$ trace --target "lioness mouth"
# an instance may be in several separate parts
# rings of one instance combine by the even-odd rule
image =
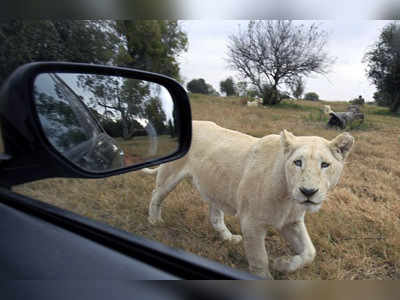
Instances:
[[[303,202],[301,202],[301,204],[308,205],[317,205],[320,203],[316,203],[312,201],[308,200],[307,200]]]

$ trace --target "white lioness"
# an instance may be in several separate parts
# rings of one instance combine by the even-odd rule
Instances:
[[[211,224],[224,240],[238,242],[242,240],[241,235],[233,235],[224,224],[224,213],[239,216],[246,254],[251,272],[267,278],[272,278],[269,271],[268,258],[264,241],[268,225],[278,229],[295,251],[296,256],[276,258],[272,268],[283,271],[293,271],[313,261],[316,251],[311,241],[304,223],[304,216],[307,211],[313,212],[319,209],[327,194],[338,182],[347,156],[354,142],[353,137],[347,133],[341,134],[331,141],[315,136],[297,137],[285,130],[279,135],[268,135],[262,138],[257,138],[217,126],[214,122],[200,121],[193,121],[193,137],[190,151],[184,158],[162,165],[157,169],[144,169],[148,173],[157,173],[156,187],[153,193],[149,209],[149,223],[161,222],[161,203],[170,191],[186,176],[191,177],[202,198],[209,202]]]

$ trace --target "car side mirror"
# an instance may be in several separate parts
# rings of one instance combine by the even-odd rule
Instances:
[[[5,174],[15,173],[15,166],[23,163],[33,171],[31,166],[41,162],[41,170],[37,175],[25,176],[17,181],[6,180],[10,185],[47,177],[65,177],[98,178],[122,173],[167,162],[181,157],[188,151],[191,140],[191,118],[189,101],[186,93],[179,83],[172,79],[158,74],[124,68],[83,64],[63,63],[32,63],[21,67],[14,72],[3,86],[0,95],[0,118],[4,148],[4,157],[9,158],[0,162],[0,169]],[[28,155],[32,155],[29,163]]]

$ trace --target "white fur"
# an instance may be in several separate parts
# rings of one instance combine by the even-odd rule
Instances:
[[[256,107],[260,104],[256,101],[249,102],[251,101],[247,102],[247,106],[252,107]]]
[[[334,112],[329,105],[324,105],[323,112],[328,115],[332,113],[334,113]]]
[[[285,130],[279,135],[269,135],[262,138],[257,138],[217,126],[215,123],[204,121],[194,121],[192,147],[184,158],[162,165],[156,170],[157,174],[156,185],[149,208],[149,223],[161,222],[161,203],[170,191],[185,177],[191,177],[202,198],[210,203],[210,220],[212,225],[222,238],[236,243],[242,240],[241,235],[233,235],[224,224],[224,213],[239,216],[245,251],[251,271],[263,277],[272,278],[269,271],[269,263],[264,241],[267,227],[272,226],[280,231],[296,253],[295,256],[277,258],[273,264],[273,268],[284,271],[293,271],[313,261],[316,251],[309,237],[304,221],[306,211],[318,211],[328,191],[337,184],[346,158],[355,140],[347,133],[342,134],[331,141],[318,137],[296,137]],[[314,195],[308,198],[300,191],[300,187],[310,189],[319,189]],[[297,166],[294,161],[302,160],[302,167]],[[322,163],[330,163],[329,167],[322,168]]]

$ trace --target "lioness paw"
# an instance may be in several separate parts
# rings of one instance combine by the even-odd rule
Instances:
[[[232,242],[230,243],[236,244],[242,241],[242,236],[240,235],[233,235],[229,232],[222,232],[221,235],[222,240]]]
[[[276,270],[284,272],[293,272],[305,264],[302,261],[302,260],[301,256],[297,255],[295,256],[284,256],[276,258],[273,263],[272,267]]]
[[[230,239],[230,242],[234,244],[240,243],[242,240],[242,236],[240,235],[232,235]]]
[[[148,222],[153,225],[160,224],[164,223],[163,219],[161,218],[162,217],[158,218],[152,216],[149,216],[148,218]]]

